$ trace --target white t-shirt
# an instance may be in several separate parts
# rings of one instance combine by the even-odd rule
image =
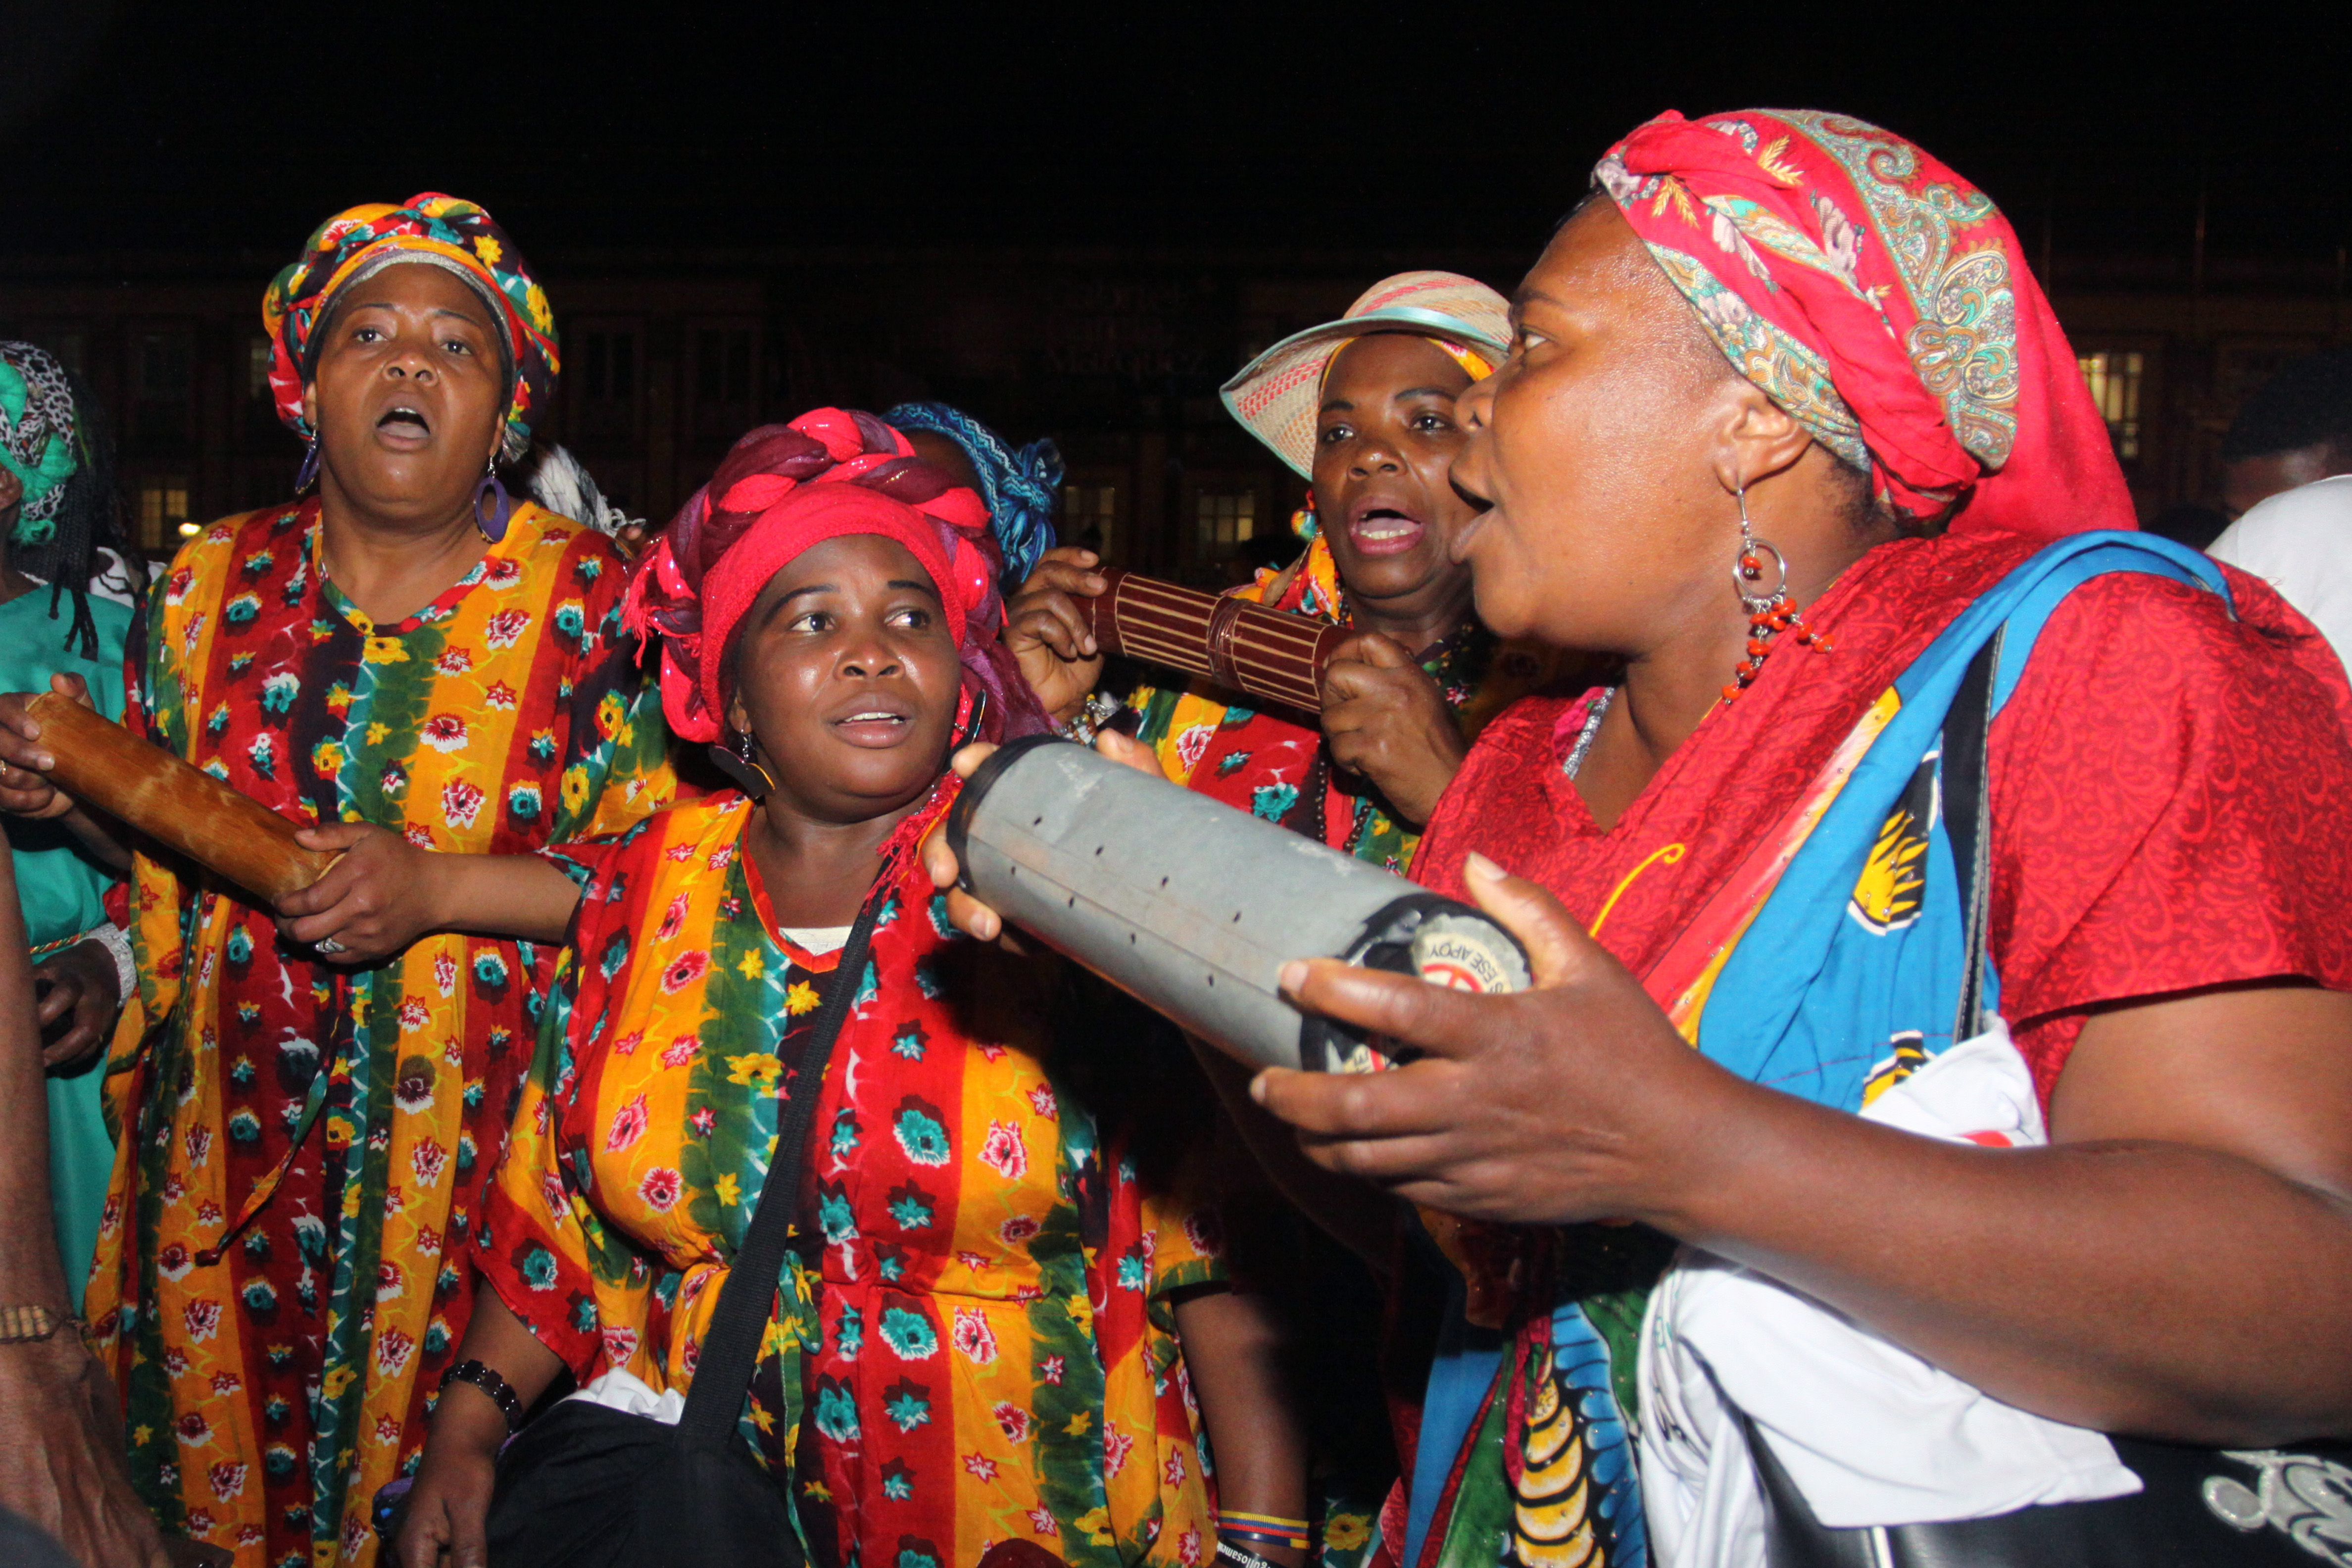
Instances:
[[[2326,479],[2270,497],[2246,511],[2214,542],[2208,553],[2263,579],[2317,627],[2347,667],[2352,667],[2352,474]]]
[[[813,956],[821,957],[845,947],[852,927],[845,925],[836,927],[814,928],[782,928],[784,936]]]

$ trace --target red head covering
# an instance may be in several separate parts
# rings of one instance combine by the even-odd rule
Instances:
[[[733,632],[768,582],[795,557],[827,539],[864,533],[894,539],[914,554],[940,593],[946,621],[972,683],[989,689],[995,700],[991,739],[1045,727],[1033,696],[994,639],[1003,609],[996,588],[1001,563],[982,500],[919,458],[900,433],[863,411],[820,408],[782,426],[761,426],[740,438],[708,485],[697,491],[636,570],[623,607],[625,624],[640,636],[661,634],[663,707],[674,733],[689,741],[717,742],[724,735]]]
[[[1604,155],[1594,174],[1738,369],[1842,458],[1871,472],[1880,498],[1906,514],[1932,519],[1960,501],[1952,527],[2048,537],[2095,528],[2134,529],[2135,516],[2107,434],[2045,297],[2027,268],[2011,229],[1989,197],[1913,143],[1859,120],[1811,110],[1739,110],[1692,122],[1673,110],[1640,127]]]

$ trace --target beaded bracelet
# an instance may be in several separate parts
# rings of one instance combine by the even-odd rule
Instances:
[[[495,1402],[501,1410],[510,1432],[520,1430],[525,1413],[524,1406],[512,1388],[499,1373],[478,1359],[468,1359],[456,1363],[445,1372],[438,1387],[445,1394],[451,1382],[464,1382],[475,1387]]]
[[[48,1340],[68,1326],[80,1330],[87,1326],[79,1316],[59,1312],[42,1303],[0,1305],[0,1343],[17,1343]]]

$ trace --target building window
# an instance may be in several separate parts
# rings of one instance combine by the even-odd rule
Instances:
[[[1229,552],[1234,545],[1253,536],[1255,518],[1255,498],[1254,492],[1202,492],[1197,496],[1196,506],[1199,542],[1203,559],[1217,559]]]
[[[176,548],[182,539],[196,532],[196,525],[189,520],[189,486],[184,476],[152,478],[142,482],[137,493],[136,524],[138,547],[148,552]]]
[[[696,436],[707,442],[731,442],[750,426],[755,414],[755,334],[749,327],[704,327],[695,331],[693,379]]]
[[[626,404],[634,401],[635,385],[635,340],[633,332],[593,330],[583,334],[583,395],[593,401]]]
[[[274,400],[269,379],[273,358],[273,342],[266,336],[255,335],[247,339],[246,388],[248,399],[257,402],[268,403]]]
[[[1117,486],[1079,484],[1064,486],[1060,530],[1062,538],[1093,550],[1106,560],[1110,559],[1117,536]]]
[[[751,396],[751,332],[747,329],[705,329],[698,334],[698,395],[701,402],[735,405],[747,403]]]
[[[80,331],[68,331],[32,332],[26,334],[27,339],[48,352],[67,372],[79,378],[85,377],[85,336]]]
[[[574,423],[583,437],[624,441],[635,435],[639,360],[637,333],[630,328],[591,328],[578,334],[577,348],[567,358],[567,371],[577,370]]]
[[[2138,351],[2100,352],[2078,355],[2078,364],[2093,400],[2106,425],[2117,458],[2131,462],[2139,457],[2141,430],[2140,400],[2144,355]]]
[[[189,440],[189,421],[193,378],[193,357],[191,341],[185,332],[147,332],[134,339],[134,431],[137,439],[143,444],[184,445]]]

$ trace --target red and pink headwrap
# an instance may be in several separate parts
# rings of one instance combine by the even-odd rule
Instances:
[[[866,533],[894,539],[916,557],[940,593],[947,623],[965,666],[967,692],[983,688],[992,700],[985,738],[999,739],[1044,730],[1049,723],[997,636],[1004,616],[998,582],[1003,562],[981,498],[918,458],[903,435],[864,411],[820,408],[783,425],[759,427],[743,437],[636,568],[624,605],[625,624],[640,637],[661,635],[663,708],[675,735],[709,743],[723,740],[734,630],[773,575],[804,551],[830,538]]]
[[[1912,142],[1858,119],[1817,111],[1746,110],[1690,121],[1672,110],[1639,127],[1603,156],[1594,175],[1736,367],[1844,460],[1871,473],[1881,499],[1912,518],[1935,518],[1963,503],[1951,526],[2049,537],[2088,529],[2137,527],[2126,483],[2070,348],[2006,221],[1988,196]]]

